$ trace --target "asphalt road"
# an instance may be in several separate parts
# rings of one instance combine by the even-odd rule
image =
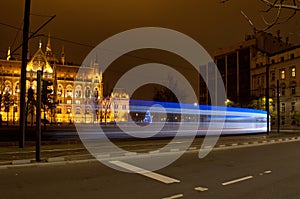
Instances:
[[[199,159],[196,153],[187,153],[178,160],[169,166],[154,173],[175,180],[169,184],[162,182],[158,176],[152,178],[148,176],[138,174],[126,173],[114,170],[98,162],[57,165],[46,165],[39,167],[26,167],[3,169],[0,170],[0,198],[19,198],[29,199],[36,198],[54,198],[58,199],[63,198],[73,198],[136,199],[186,198],[191,199],[197,198],[222,199],[232,199],[236,198],[251,199],[255,198],[294,199],[300,199],[300,141],[292,142],[251,147],[222,150],[217,150],[212,152],[203,159]],[[131,160],[124,159],[121,163],[130,163],[132,167]]]

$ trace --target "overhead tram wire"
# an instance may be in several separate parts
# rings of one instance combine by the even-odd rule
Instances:
[[[146,61],[156,63],[161,63],[169,66],[180,67],[181,69],[190,70],[189,68],[183,65],[170,64],[168,63],[162,62],[158,60],[153,59],[139,56],[128,54],[126,54],[122,56],[126,56],[129,57]],[[67,43],[86,47],[92,49],[96,47],[96,46],[79,42],[66,39],[58,37],[52,36],[51,35],[51,39],[62,41]],[[21,30],[23,29],[12,25],[0,22],[0,25],[8,26],[8,27],[19,30]],[[40,36],[48,38],[48,35],[42,34],[38,34],[40,35],[35,36],[31,36],[30,39],[36,37]],[[112,53],[116,53],[118,52],[108,49],[102,49],[102,50],[111,52]],[[11,52],[12,55],[21,45],[18,48]],[[30,32],[31,34],[32,35],[34,35],[34,32]],[[52,16],[53,17],[56,15]],[[35,32],[37,32],[36,30]]]
[[[23,22],[20,24],[20,28],[18,30],[12,43],[10,46],[12,48],[14,45],[20,32],[22,29],[21,27],[23,26]],[[11,52],[11,54],[12,54],[12,53]]]

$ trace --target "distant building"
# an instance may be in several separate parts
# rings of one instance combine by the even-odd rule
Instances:
[[[272,100],[273,110],[277,110],[277,96],[279,95],[280,102],[279,106],[280,112],[280,122],[282,126],[293,126],[300,122],[295,119],[295,113],[299,114],[300,108],[300,46],[295,46],[288,49],[281,51],[277,53],[269,54],[258,52],[252,61],[251,70],[251,95],[257,98],[261,98],[265,96],[266,84],[266,67],[269,63],[269,87],[270,99]],[[277,88],[277,79],[279,82],[279,87],[278,89]],[[273,121],[277,120],[277,113],[275,117]],[[279,93],[276,91],[279,89]]]
[[[116,120],[121,121],[126,121],[129,108],[129,97],[123,92],[121,95],[118,91],[114,91],[108,98],[103,96],[102,72],[99,66],[95,60],[91,60],[91,66],[86,66],[66,65],[64,49],[62,49],[60,60],[56,59],[52,52],[50,40],[49,36],[45,51],[43,53],[41,41],[37,51],[29,61],[27,67],[26,88],[27,92],[31,88],[33,91],[33,98],[36,99],[37,73],[38,70],[43,70],[43,81],[51,82],[48,89],[53,91],[49,95],[49,102],[47,108],[42,110],[42,118],[54,123],[71,123],[75,122],[82,123],[112,122]],[[19,106],[20,82],[21,61],[8,60],[0,60],[0,113],[2,117],[2,121],[7,122],[11,124],[19,121]],[[27,120],[28,125],[33,125],[35,122],[35,102],[29,103],[27,93],[26,104],[20,106],[26,106]],[[81,71],[80,75],[77,75],[79,68]],[[119,105],[123,111],[119,111]]]
[[[242,107],[248,105],[252,98],[251,77],[251,71],[250,69],[253,64],[254,60],[253,58],[256,57],[258,52],[266,52],[272,54],[289,48],[292,46],[287,42],[282,40],[279,33],[275,36],[269,33],[263,32],[258,32],[251,35],[246,35],[245,40],[234,45],[229,47],[216,50],[214,54],[214,60],[217,65],[222,77],[226,90],[227,99]]]
[[[125,90],[120,88],[116,88],[112,93],[110,98],[112,104],[111,109],[113,113],[113,118],[115,122],[124,122],[128,121],[129,111],[129,96],[125,91]]]

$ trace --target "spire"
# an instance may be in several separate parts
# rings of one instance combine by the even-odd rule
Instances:
[[[11,56],[11,51],[10,46],[9,46],[7,54],[7,60],[10,60]]]
[[[46,56],[51,56],[52,55],[51,44],[50,37],[50,33],[49,31],[48,37],[48,41],[46,47]]]
[[[39,49],[43,48],[42,47],[42,43],[40,38],[39,40]]]
[[[61,64],[64,65],[65,65],[65,58],[64,45],[62,46],[61,59]]]

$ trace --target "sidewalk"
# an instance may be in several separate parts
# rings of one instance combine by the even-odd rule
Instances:
[[[42,141],[41,150],[41,162],[47,163],[48,162],[64,161],[83,160],[91,160],[94,158],[86,149],[80,141]],[[300,140],[300,131],[282,131],[278,134],[273,132],[269,135],[263,134],[228,136],[221,136],[214,148],[229,147],[235,147],[243,145],[253,145],[264,144],[296,140]],[[25,148],[18,148],[18,142],[0,142],[0,166],[31,163],[35,162],[35,141],[27,141],[25,144]],[[166,145],[170,141],[169,139],[141,140],[133,140],[126,139],[122,140],[117,140],[114,144],[121,146],[126,150],[136,153],[153,151],[153,149],[158,149]],[[204,138],[201,137],[196,139],[190,147],[190,149],[198,150]]]

